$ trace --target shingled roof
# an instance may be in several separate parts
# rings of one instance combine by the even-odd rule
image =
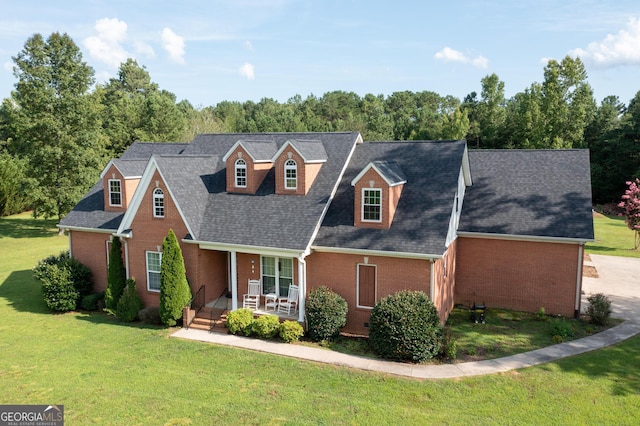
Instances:
[[[594,235],[591,211],[591,188],[588,150],[469,150],[469,157],[473,185],[466,190],[458,232],[463,232],[592,240]]]

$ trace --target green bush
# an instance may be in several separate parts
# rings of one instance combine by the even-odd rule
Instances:
[[[308,335],[312,340],[317,341],[327,340],[338,335],[342,327],[346,324],[346,320],[348,308],[347,302],[339,295],[334,292],[326,286],[322,286],[314,289],[310,292],[306,300],[305,309]]]
[[[63,312],[76,309],[80,298],[90,294],[92,286],[92,275],[90,270],[85,266],[75,259],[70,257],[68,252],[64,252],[57,256],[50,256],[42,260],[34,267],[33,271],[34,277],[41,280],[44,299],[48,307],[53,310]]]
[[[432,358],[438,354],[441,347],[443,330],[436,308],[424,292],[410,291],[403,291],[385,297],[376,304],[371,313],[369,328],[369,339],[372,349],[381,356],[388,359],[420,362]]]
[[[176,325],[177,321],[182,318],[183,312],[183,308],[188,305],[192,297],[191,290],[187,281],[183,255],[174,231],[170,229],[163,243],[163,249],[161,265],[160,282],[160,304],[159,308],[160,316],[164,324],[171,326]]]
[[[109,257],[107,280],[107,287],[105,293],[105,308],[107,312],[114,314],[119,300],[126,286],[126,273],[122,255],[121,243],[119,238],[114,238],[112,241]]]
[[[126,280],[126,286],[118,302],[116,309],[116,317],[121,320],[126,322],[130,322],[136,319],[140,310],[142,309],[143,305],[137,293],[135,280],[133,277]]]
[[[279,317],[275,315],[262,315],[253,321],[252,326],[252,332],[256,335],[261,338],[268,339],[275,337],[278,333],[280,328],[280,324]]]
[[[600,293],[589,296],[587,299],[590,305],[587,308],[586,313],[590,318],[590,322],[597,325],[607,325],[609,321],[612,312],[611,307],[611,302],[609,298],[605,295]]]
[[[250,336],[252,332],[252,325],[254,321],[253,313],[252,309],[242,308],[228,313],[226,325],[230,333],[237,335],[238,334],[242,334],[246,336]]]
[[[160,316],[158,307],[148,307],[141,309],[138,313],[138,317],[142,322],[146,324],[157,325],[162,325],[162,322]]]
[[[454,360],[457,356],[457,341],[451,332],[450,327],[443,330],[442,344],[439,354],[440,358]]]
[[[282,340],[286,343],[293,343],[298,341],[304,334],[304,330],[302,326],[296,321],[287,320],[280,324],[279,335]]]
[[[99,293],[95,293],[85,296],[81,299],[80,304],[81,309],[88,311],[94,311],[98,309],[100,305],[104,298],[104,291]]]
[[[563,317],[552,319],[551,324],[551,334],[555,343],[564,341],[569,338],[573,337],[575,333],[573,329],[573,325]]]

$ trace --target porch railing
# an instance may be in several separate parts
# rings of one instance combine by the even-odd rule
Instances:
[[[205,304],[205,287],[206,286],[202,285],[193,297],[190,305],[192,310],[193,309],[194,310],[196,314],[200,311]]]

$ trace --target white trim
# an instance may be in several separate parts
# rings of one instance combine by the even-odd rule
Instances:
[[[532,242],[545,242],[569,244],[582,244],[595,241],[594,239],[582,239],[574,238],[556,237],[534,236],[507,234],[479,233],[480,232],[458,232],[458,237],[487,239],[508,240]]]
[[[378,297],[377,291],[378,289],[377,283],[378,285],[377,276],[378,278],[377,269],[377,264],[361,263],[357,263],[356,274],[356,307],[364,309],[373,309],[377,301]],[[359,297],[360,271],[360,266],[367,266],[374,267],[375,274],[374,277],[374,306],[360,305]]]
[[[265,257],[274,259],[274,292],[278,297],[281,297],[280,290],[280,278],[282,278],[281,272],[279,266],[280,261],[285,259],[291,261],[291,277],[283,277],[285,278],[291,278],[291,284],[300,286],[296,282],[296,275],[294,270],[293,263],[294,258],[286,256],[278,256],[260,255],[260,272],[261,290],[261,294],[265,295],[273,292],[265,292],[264,287],[264,278],[265,276],[263,270],[263,260]]]
[[[365,175],[367,171],[373,168],[380,177],[391,187],[405,184],[406,180],[394,183],[390,182],[387,178],[373,162],[370,162],[351,182],[351,186],[355,186],[360,179]]]
[[[470,165],[467,145],[465,142],[465,147],[463,155],[461,169],[462,167],[462,172],[464,177],[465,185],[468,186],[472,186],[472,178],[470,170]]]
[[[102,180],[106,174],[108,169],[113,165],[116,169],[121,175],[124,180],[136,179],[140,179],[142,177],[140,176],[125,176],[125,175],[117,165],[114,161],[115,160],[111,159],[100,174],[100,179]]]
[[[253,163],[270,163],[274,161],[268,160],[256,160],[251,153],[243,144],[243,140],[238,140],[231,148],[222,158],[222,161],[226,162],[236,150],[240,145],[243,149],[249,156],[252,160]],[[271,141],[246,140],[245,142],[259,142],[270,143],[275,145],[275,142]]]
[[[305,318],[305,311],[306,289],[306,262],[304,259],[304,255],[302,255],[297,258],[298,262],[298,275],[299,297],[298,303],[299,305],[299,314],[298,321],[304,324]]]
[[[382,188],[371,188],[363,187],[361,191],[361,222],[368,223],[382,223],[383,209],[383,193]],[[375,220],[369,219],[364,219],[365,195],[365,191],[375,191],[379,192],[380,196],[379,210],[379,219]],[[368,204],[371,206],[375,206],[375,204]]]
[[[182,239],[181,241],[188,244],[197,244],[199,248],[205,250],[228,251],[235,251],[250,254],[254,254],[278,257],[297,257],[305,254],[306,253],[299,250],[285,249],[260,246],[255,246],[236,244],[220,243]]]
[[[113,239],[108,239],[110,240],[105,240],[106,250],[106,263],[108,269],[110,258],[110,246],[112,243]]]
[[[284,163],[283,167],[284,173],[283,172],[284,184],[284,190],[296,190],[298,181],[298,169],[296,161],[292,159],[287,159]],[[288,178],[286,172],[290,170],[293,170],[295,174],[295,178]],[[288,182],[290,179],[294,181],[294,186],[288,186]],[[292,162],[293,166],[287,164]]]
[[[312,250],[318,252],[349,254],[359,255],[376,256],[396,258],[431,260],[442,258],[442,255],[434,254],[426,254],[406,252],[395,252],[363,249],[343,248],[320,246],[311,246]]]
[[[157,271],[151,271],[151,272],[161,274],[162,256],[162,252],[157,251],[147,250],[145,252],[146,274],[146,287],[147,291],[157,293],[161,292],[160,288],[156,290],[157,289],[151,289],[149,286],[149,280],[150,282],[149,275],[150,271],[149,268],[149,256],[147,256],[151,253],[155,254],[159,254],[160,266],[160,270],[156,272]]]
[[[430,281],[429,285],[430,299],[433,303],[435,295],[435,259],[431,259],[430,264]]]
[[[58,224],[55,226],[60,229],[69,230],[67,231],[89,232],[94,233],[113,234],[118,231],[116,230],[118,229],[107,229],[91,228],[72,226],[66,226]]]
[[[303,156],[297,148],[292,144],[291,140],[287,140],[276,152],[272,158],[270,162],[275,162],[280,155],[285,151],[287,147],[291,147],[303,160],[304,164],[313,164],[324,163],[328,160],[309,160]],[[317,141],[320,142],[322,145],[322,141]],[[305,140],[299,140],[302,142]]]
[[[165,210],[164,191],[160,188],[155,188],[152,193],[153,200],[152,205],[153,203],[153,217],[156,218],[164,218],[165,216]],[[158,214],[158,210],[159,210],[158,206],[156,204],[156,199],[162,199],[162,205],[161,207],[162,211],[162,215]]]
[[[238,158],[234,163],[234,187],[237,188],[246,188],[248,183],[248,177],[246,160],[242,159],[243,158]],[[238,177],[239,179],[238,172],[240,170],[244,170],[244,176],[239,176],[244,178],[245,184],[243,185],[239,185],[238,182]],[[242,162],[241,167],[239,166],[239,162]]]
[[[128,241],[129,240],[125,239],[123,241],[124,249],[125,261],[125,265],[126,279],[129,279],[130,277],[129,255],[128,245]]]
[[[578,255],[577,278],[576,281],[576,287],[575,304],[574,311],[579,314],[580,307],[581,301],[582,279],[583,269],[583,261],[584,261],[583,257],[584,245],[580,244],[579,246]]]
[[[108,192],[109,206],[118,207],[122,207],[123,205],[123,200],[122,181],[119,179],[108,179]],[[117,182],[119,187],[119,192],[116,192],[119,194],[120,202],[119,204],[112,203],[112,194],[116,194],[115,190],[112,193],[111,183],[113,182]]]
[[[230,251],[230,274],[231,278],[232,310],[238,310],[238,294],[237,271],[237,255],[235,251]]]

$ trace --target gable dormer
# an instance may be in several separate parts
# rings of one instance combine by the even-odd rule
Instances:
[[[227,192],[234,193],[255,194],[272,166],[272,158],[277,148],[275,142],[269,141],[261,141],[241,140],[236,142],[223,158],[226,165],[226,188]]]
[[[130,160],[112,160],[107,165],[101,175],[104,191],[104,210],[111,212],[125,211],[128,207],[134,194],[140,180],[142,172],[146,164],[146,161]]]
[[[386,229],[390,229],[406,179],[402,171],[397,163],[393,161],[372,161],[350,182],[354,189],[354,226],[359,227]]]
[[[275,168],[276,188],[276,194],[285,195],[306,195],[311,187],[321,168],[328,158],[322,142],[318,140],[288,140],[283,145],[276,153],[272,159]]]

